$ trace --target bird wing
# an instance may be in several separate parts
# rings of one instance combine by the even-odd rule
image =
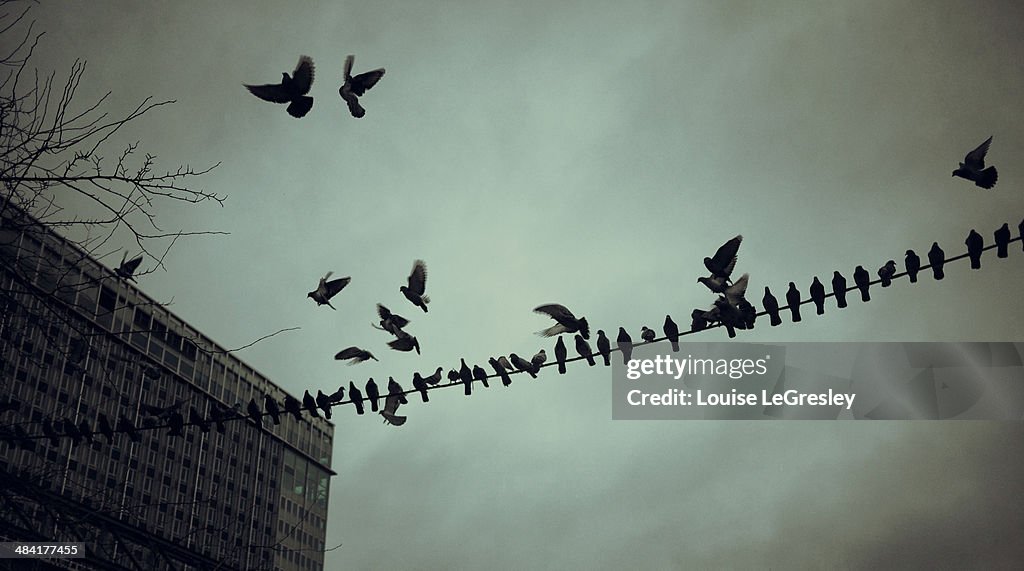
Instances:
[[[711,272],[726,276],[730,275],[736,263],[736,258],[742,239],[742,235],[737,235],[718,248],[715,255],[712,259],[711,264],[714,268],[708,268]]]
[[[408,278],[408,288],[418,295],[422,296],[425,292],[425,283],[427,276],[427,272],[425,264],[422,260],[415,260],[411,273]]]
[[[725,295],[727,300],[731,305],[735,306],[745,299],[744,295],[747,289],[749,275],[745,273],[729,287],[725,291]]]
[[[243,84],[248,90],[252,94],[263,100],[278,103],[288,103],[291,99],[289,92],[282,84],[275,84],[253,85]]]
[[[293,73],[293,84],[295,89],[299,94],[304,95],[309,92],[314,78],[314,66],[312,58],[308,56],[302,55]]]
[[[386,343],[391,348],[400,351],[409,351],[414,348],[415,338],[410,336],[406,337],[401,337]]]
[[[340,95],[346,102],[351,115],[356,118],[362,118],[365,114],[365,110],[359,103],[358,98],[343,86],[339,91]]]
[[[985,168],[984,159],[989,149],[992,139],[992,135],[985,141],[976,148],[966,155],[964,162],[966,166],[980,170]]]
[[[378,302],[377,307],[379,317],[384,321],[390,321],[390,323],[399,329],[403,328],[409,324],[409,320],[399,315],[393,313],[386,307],[379,303]]]
[[[325,297],[329,299],[336,295],[350,283],[351,279],[350,277],[345,277],[330,281],[325,283],[326,292]]]
[[[343,73],[345,81],[348,82],[352,78],[351,73],[354,61],[354,55],[348,55],[345,60],[344,69]]]
[[[357,347],[349,347],[342,350],[335,355],[335,360],[342,360],[361,357],[363,351]]]
[[[380,319],[386,321],[391,318],[392,314],[388,308],[377,302],[377,312]]]
[[[385,73],[384,67],[363,73],[351,78],[350,85],[351,92],[358,96],[362,96],[365,92],[371,88],[382,78]]]
[[[129,273],[133,273],[140,265],[143,260],[143,256],[141,254],[122,264],[122,269]]]
[[[569,309],[559,304],[547,304],[539,306],[534,309],[534,312],[547,315],[560,323],[573,322],[578,321]]]

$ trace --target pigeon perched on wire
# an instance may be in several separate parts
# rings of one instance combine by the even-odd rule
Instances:
[[[334,404],[339,403],[344,400],[345,392],[345,388],[343,384],[333,393],[327,396],[330,403]]]
[[[562,337],[563,336],[558,336],[554,350],[556,360],[559,374],[566,374],[566,369],[567,349]]]
[[[442,367],[437,367],[435,373],[427,377],[424,377],[424,382],[430,385],[436,385],[441,382],[442,376]]]
[[[970,260],[970,267],[973,269],[981,269],[981,256],[984,250],[984,239],[979,233],[972,229],[964,242],[967,247]]]
[[[334,357],[335,360],[348,360],[350,365],[363,362],[372,359],[376,361],[380,361],[369,351],[353,346],[339,351]]]
[[[593,356],[593,352],[588,342],[579,334],[574,335],[575,345],[578,354],[586,359],[589,366],[593,366],[596,364]]]
[[[889,260],[883,266],[878,269],[877,273],[881,280],[881,287],[888,287],[891,285],[893,276],[896,274],[897,268],[894,260]]]
[[[420,393],[422,402],[426,403],[429,402],[428,391],[427,392],[428,387],[421,375],[417,371],[413,377],[412,383],[414,388]]]
[[[393,313],[386,307],[378,302],[377,307],[378,314],[380,318],[379,326],[373,326],[392,334],[397,337],[402,337],[405,333],[402,329],[409,324],[409,320],[399,315]]]
[[[598,351],[602,357],[605,366],[610,366],[611,362],[610,363],[611,346],[610,342],[603,330],[597,330],[597,339],[596,343]]]
[[[104,414],[100,413],[97,420],[98,431],[106,438],[108,444],[112,443],[114,434],[114,430],[109,421],[108,417]],[[205,432],[209,432],[209,426],[207,423]],[[199,424],[194,419],[192,423]],[[191,411],[195,412],[194,407]]]
[[[415,349],[416,353],[420,355],[420,346],[416,337],[410,335],[402,331],[401,334],[395,339],[387,343],[389,347],[397,351],[405,352],[409,352]]]
[[[786,295],[787,303],[791,312],[791,322],[800,322],[801,318],[800,309],[801,295],[794,282],[790,282]]]
[[[663,331],[669,341],[670,341],[673,352],[677,352],[680,350],[679,341],[679,329],[677,324],[672,319],[670,315],[666,315],[665,321],[663,327]]]
[[[339,278],[334,280],[328,281],[333,272],[328,272],[324,277],[320,279],[317,289],[308,293],[307,297],[311,298],[316,302],[318,306],[326,304],[333,309],[337,310],[329,301],[348,285],[352,281],[350,277]]]
[[[917,276],[921,267],[921,259],[913,250],[907,249],[905,256],[905,265],[910,282],[915,284],[917,281]]]
[[[944,277],[945,252],[938,246],[937,242],[933,242],[933,245],[927,255],[933,271],[933,276],[935,280],[942,280]]]
[[[332,418],[332,403],[330,397],[318,389],[315,399],[318,408],[323,411],[324,417],[329,420]]]
[[[500,376],[503,385],[507,387],[512,383],[511,379],[508,373],[508,369],[494,357],[488,359],[488,363],[492,366],[496,374]]]
[[[528,373],[532,378],[536,379],[537,375],[534,371],[532,363],[520,357],[515,353],[510,353],[509,358],[513,366],[519,371]]]
[[[485,388],[489,388],[489,384],[487,378],[488,376],[486,371],[480,366],[475,364],[472,369],[472,376],[474,380],[481,383]]]
[[[534,312],[546,315],[558,322],[553,326],[536,333],[542,336],[549,337],[559,335],[565,333],[580,333],[585,339],[589,339],[590,335],[589,326],[585,317],[576,318],[574,314],[564,306],[559,304],[546,304],[534,308]]]
[[[817,276],[814,276],[812,283],[809,288],[810,297],[816,307],[816,315],[823,315],[824,313],[825,291],[824,286],[820,281]]]
[[[275,84],[254,85],[244,84],[250,93],[263,100],[280,104],[288,103],[287,113],[296,118],[300,118],[306,115],[313,105],[313,98],[308,96],[314,77],[314,64],[310,57],[304,55],[299,58],[298,63],[291,76],[283,71],[281,83]]]
[[[621,351],[624,365],[628,365],[628,363],[631,359],[632,349],[633,348],[632,339],[623,327],[619,327],[617,342],[618,349]]]
[[[308,390],[305,390],[302,403],[303,403],[303,409],[307,411],[310,415],[316,418],[320,418],[320,415],[318,411],[318,405],[315,398],[313,397]]]
[[[715,257],[704,257],[704,265],[711,275],[706,281],[699,280],[715,292],[719,293],[724,290],[724,286],[729,279],[737,261],[737,256],[738,250],[742,241],[742,235],[737,235],[719,247],[714,256]]]
[[[116,275],[123,279],[129,280],[135,282],[134,274],[143,260],[143,255],[141,254],[129,260],[126,260],[126,252],[124,252],[121,263],[119,265],[115,270]]]
[[[358,415],[364,414],[363,397],[362,393],[356,385],[350,380],[349,389],[349,396],[350,400],[355,407]]]
[[[471,396],[473,379],[471,370],[463,357],[460,361],[460,366],[458,373],[459,380],[463,383],[465,396]]]
[[[263,428],[262,419],[262,412],[254,398],[251,398],[247,405],[247,412],[249,417],[255,424],[259,428]]]
[[[782,320],[779,314],[780,308],[777,298],[773,295],[768,286],[766,286],[764,295],[762,299],[762,304],[770,318],[770,325],[774,327],[782,324]]]
[[[427,277],[427,272],[425,264],[422,260],[415,260],[412,270],[408,278],[408,285],[399,287],[402,294],[414,305],[421,308],[424,312],[428,312],[427,305],[430,301],[429,297],[425,295],[425,285]]]
[[[997,246],[997,258],[1008,258],[1008,245],[1011,238],[1011,233],[1009,229],[1008,223],[1004,223],[1000,228],[995,231],[994,236],[994,241]]]
[[[846,293],[847,295],[848,284],[846,278],[837,270],[833,273],[832,284],[833,292],[837,302],[837,307],[841,309],[848,307]]]
[[[691,313],[691,331],[700,331],[707,328],[710,324],[707,317],[707,311],[700,309],[694,309]]]
[[[533,367],[534,373],[539,372],[540,367],[545,363],[547,359],[546,350],[542,349],[531,358],[531,363]]]
[[[654,341],[656,337],[655,331],[645,326],[642,326],[641,335],[642,340],[649,343]]]
[[[378,412],[379,400],[379,390],[373,378],[370,378],[367,382],[365,386],[367,398],[370,402],[372,412]]]
[[[975,182],[976,186],[985,189],[990,189],[996,184],[998,176],[996,167],[992,166],[986,168],[984,160],[986,156],[992,141],[992,135],[988,139],[966,155],[964,161],[960,163],[958,168],[952,172],[952,177],[960,177]]]
[[[302,419],[302,405],[298,400],[290,395],[286,395],[284,399],[284,405],[285,411],[293,416],[297,421]]]
[[[184,420],[183,415],[176,411],[171,413],[168,420],[169,426],[168,434],[171,436],[184,437],[184,434],[182,430],[184,426]],[[261,422],[258,426],[262,427]]]
[[[870,274],[859,264],[855,269],[853,276],[855,284],[861,293],[862,301],[866,302],[870,301],[869,286],[870,288]]]
[[[138,434],[138,429],[132,422],[132,421],[122,414],[119,417],[116,428],[118,432],[126,433],[133,442],[137,442],[141,441],[141,435]],[[218,431],[224,433],[223,425],[218,426]],[[46,424],[44,423],[43,428],[46,433]]]
[[[375,85],[385,74],[385,68],[380,68],[354,76],[350,75],[354,61],[354,54],[346,57],[344,68],[344,83],[339,89],[340,96],[347,104],[351,115],[356,118],[362,118],[365,114],[365,110],[360,104],[358,98]]]
[[[276,401],[269,395],[265,395],[264,403],[264,407],[274,423],[276,425],[280,424],[280,408]]]

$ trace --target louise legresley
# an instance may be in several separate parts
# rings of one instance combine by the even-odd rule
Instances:
[[[741,392],[734,388],[726,392],[716,391],[673,389],[661,392],[648,393],[637,389],[630,390],[626,396],[627,403],[632,406],[777,406],[785,405],[792,406],[842,406],[849,411],[856,397],[855,393],[843,393],[829,389],[824,392],[806,392],[792,389],[777,393],[766,389],[759,392]]]

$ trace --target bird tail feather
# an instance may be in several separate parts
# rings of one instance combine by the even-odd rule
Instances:
[[[306,115],[310,110],[313,104],[313,98],[309,96],[303,96],[296,99],[289,104],[287,111],[290,115],[296,118],[300,118]]]
[[[998,173],[995,166],[990,166],[980,172],[977,181],[976,180],[977,185],[985,189],[990,189],[997,183]]]

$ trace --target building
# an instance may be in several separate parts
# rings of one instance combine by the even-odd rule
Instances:
[[[182,436],[171,436],[166,428],[138,431],[138,442],[121,432],[109,443],[100,433],[80,442],[62,435],[54,446],[47,438],[33,440],[35,451],[25,450],[14,440],[0,441],[0,541],[84,541],[88,558],[47,561],[0,560],[0,568],[169,569],[323,569],[333,426],[323,419],[282,414],[280,426],[265,417],[262,430],[249,419],[225,421],[223,433],[186,424]],[[265,394],[280,402],[286,397],[283,390],[55,232],[7,204],[0,210],[0,404],[13,398],[21,408],[0,412],[1,434],[41,435],[44,419],[63,427],[62,419],[97,430],[100,413],[113,422],[123,414],[136,426],[163,424],[150,407],[178,406],[188,423],[191,406],[207,419],[214,407],[229,409],[254,397],[262,408]]]

